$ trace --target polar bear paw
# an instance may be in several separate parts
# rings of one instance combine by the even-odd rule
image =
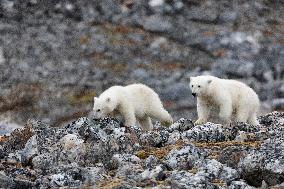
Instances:
[[[206,123],[207,121],[203,119],[199,119],[194,122],[195,127],[196,125],[200,125]]]

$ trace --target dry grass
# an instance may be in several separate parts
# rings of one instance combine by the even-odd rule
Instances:
[[[115,63],[108,62],[107,64],[95,63],[95,66],[100,69],[105,69],[113,73],[118,73],[125,74],[125,72],[126,72],[128,68],[128,64],[119,62],[113,62]]]
[[[165,157],[172,149],[179,149],[185,145],[185,143],[181,140],[176,143],[177,144],[170,145],[163,147],[159,148],[151,147],[146,147],[142,150],[136,152],[135,155],[142,159],[145,159],[151,155],[153,155],[158,158],[161,159]]]
[[[12,161],[0,161],[0,164],[6,166],[11,166],[17,168],[22,168],[23,166],[21,163]]]
[[[146,32],[142,29],[134,27],[119,25],[115,25],[110,23],[106,23],[102,25],[103,29],[114,34],[121,34],[125,35],[131,33],[143,34],[144,35],[148,33]]]
[[[204,142],[192,142],[196,147],[201,148],[211,148],[209,149],[216,148],[225,148],[229,146],[244,146],[256,148],[259,148],[262,142],[260,141],[252,141],[246,142],[230,141],[227,141],[223,142],[208,142],[210,143]]]
[[[90,38],[87,36],[81,36],[79,39],[80,44],[88,44],[90,42]]]
[[[57,127],[64,123],[69,121],[71,120],[78,119],[78,118],[86,116],[90,111],[88,110],[84,111],[79,111],[69,115],[63,116],[55,120],[51,125],[51,127]]]
[[[261,141],[247,142],[227,141],[229,142],[220,142],[212,143],[214,142],[209,143],[201,142],[190,142],[193,144],[197,147],[201,149],[211,149],[211,151],[208,156],[208,157],[212,159],[217,159],[219,156],[221,150],[227,147],[232,146],[245,146],[255,148],[259,148],[261,144]],[[146,159],[147,158],[151,155],[153,155],[159,159],[161,159],[165,157],[172,149],[179,149],[183,147],[186,143],[181,140],[174,144],[159,148],[151,147],[147,146],[142,150],[136,152],[135,155],[142,159]]]
[[[1,145],[9,138],[7,136],[0,136],[0,145]]]
[[[31,84],[20,84],[12,88],[11,93],[4,97],[3,96],[1,97],[0,95],[0,112],[6,112],[12,110],[20,110],[24,109],[31,108],[35,111],[35,105],[38,100],[43,89],[42,88],[39,84],[35,84],[33,83]]]
[[[244,146],[252,148],[259,148],[262,142],[261,141],[245,142],[229,141],[225,141],[227,142],[215,142],[217,143],[212,142],[208,143],[204,142],[192,142],[195,146],[201,149],[210,149],[210,151],[208,155],[208,158],[213,159],[218,159],[220,155],[220,152],[225,148],[231,146]],[[237,156],[234,158],[239,158],[241,157]],[[236,159],[236,163],[237,162],[239,161]]]
[[[78,94],[72,95],[68,97],[68,99],[69,103],[73,105],[82,104],[87,104],[93,101],[93,98],[97,95],[96,91],[83,91]]]
[[[225,186],[225,182],[222,180],[218,179],[214,179],[210,182],[213,184],[217,185],[221,187]]]
[[[196,174],[198,171],[198,169],[194,167],[192,169],[188,171],[189,173]]]
[[[159,71],[164,70],[177,70],[184,69],[188,66],[187,63],[177,62],[166,63],[162,62],[155,62],[152,64],[138,64],[137,66],[138,68],[142,68],[146,70],[155,70]]]
[[[121,178],[116,178],[112,180],[108,180],[98,183],[97,186],[99,189],[109,189],[117,187],[121,185],[124,180]]]

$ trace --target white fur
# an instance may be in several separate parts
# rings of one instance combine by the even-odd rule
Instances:
[[[96,118],[102,118],[110,115],[114,113],[117,113],[123,116],[126,126],[131,126],[135,125],[137,119],[140,124],[143,130],[152,130],[153,127],[151,119],[152,118],[159,120],[163,124],[168,126],[172,124],[173,120],[169,113],[164,109],[161,101],[157,93],[156,93],[150,88],[142,84],[134,84],[123,87],[124,86],[115,86],[111,87],[102,93],[98,98],[96,96],[94,99],[94,110]]]
[[[259,99],[257,94],[253,90],[253,89],[241,82],[234,80],[221,79],[213,76],[199,76],[195,77],[190,77],[190,87],[193,94],[196,94],[197,100],[197,105],[198,119],[195,123],[196,125],[199,124],[206,123],[210,114],[210,109],[213,107],[218,107],[220,111],[219,112],[219,116],[223,121],[228,122],[231,120],[233,111],[236,113],[236,121],[241,122],[247,122],[252,125],[258,125],[257,117],[257,113],[259,106]]]

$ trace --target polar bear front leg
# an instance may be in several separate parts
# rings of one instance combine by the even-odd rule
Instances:
[[[198,120],[195,121],[194,125],[199,125],[207,122],[208,116],[209,118],[210,108],[206,105],[207,104],[201,101],[202,100],[197,99],[197,106]]]
[[[136,123],[136,118],[134,113],[135,112],[130,109],[126,109],[126,110],[122,112],[123,118],[124,116],[125,126],[128,126],[126,127],[134,126]]]

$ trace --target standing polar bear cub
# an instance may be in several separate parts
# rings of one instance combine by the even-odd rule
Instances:
[[[197,105],[198,119],[195,123],[196,125],[206,123],[208,118],[210,114],[210,109],[213,107],[219,107],[219,117],[224,121],[228,123],[231,119],[232,113],[235,112],[236,114],[236,121],[241,122],[247,122],[252,125],[258,125],[257,117],[257,113],[259,106],[259,99],[257,94],[253,90],[253,89],[241,82],[234,80],[222,79],[212,76],[199,76],[195,77],[190,77],[190,86],[193,96],[197,98]]]
[[[93,110],[96,118],[102,118],[110,115],[114,113],[117,113],[123,116],[126,126],[134,126],[137,120],[142,128],[142,129],[147,131],[152,129],[153,127],[151,119],[152,118],[159,120],[163,124],[167,126],[171,125],[173,122],[173,120],[169,113],[164,109],[161,101],[157,93],[156,93],[150,88],[142,84],[133,84],[126,86],[115,86],[111,87],[105,91],[98,97],[94,97],[94,106]]]

